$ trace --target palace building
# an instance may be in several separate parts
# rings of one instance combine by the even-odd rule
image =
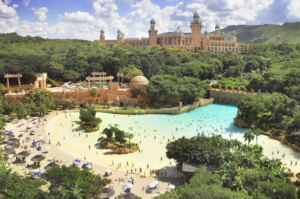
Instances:
[[[149,46],[156,45],[172,47],[176,47],[180,49],[192,52],[195,52],[199,50],[218,52],[231,52],[244,54],[248,50],[249,46],[246,44],[240,44],[237,42],[236,33],[233,31],[229,39],[226,38],[225,33],[220,33],[220,26],[216,24],[214,34],[209,34],[206,30],[203,35],[201,32],[202,25],[199,14],[196,12],[193,17],[190,27],[191,29],[191,33],[184,33],[179,27],[173,32],[158,34],[158,31],[155,26],[156,24],[155,20],[152,19],[150,22],[150,29],[148,30],[149,38],[125,38],[125,36],[119,29],[117,32],[117,40],[105,40],[105,33],[102,29],[100,32],[100,42],[108,47],[118,44],[124,43],[133,46]]]

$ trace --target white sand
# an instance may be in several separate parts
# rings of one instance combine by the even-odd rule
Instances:
[[[167,177],[158,178],[162,189],[157,192],[164,193],[169,182],[178,186],[178,179],[179,175],[174,170],[175,162],[166,158],[166,150],[165,146],[168,139],[172,140],[174,136],[164,137],[158,132],[152,132],[148,130],[144,131],[138,124],[133,123],[131,124],[136,134],[132,142],[138,142],[142,151],[124,155],[119,155],[113,154],[111,150],[100,149],[97,140],[100,136],[100,132],[111,123],[119,123],[121,128],[125,121],[118,121],[117,114],[113,120],[111,117],[102,117],[103,123],[100,131],[87,134],[79,131],[71,132],[79,126],[79,113],[69,113],[65,114],[60,111],[56,117],[56,112],[52,112],[47,118],[49,122],[39,128],[33,128],[37,132],[35,136],[29,136],[37,140],[39,135],[43,136],[48,144],[49,139],[51,139],[51,144],[42,145],[43,151],[45,151],[45,146],[52,147],[46,155],[47,159],[54,158],[59,160],[63,159],[64,164],[69,165],[76,159],[81,159],[80,167],[83,163],[92,162],[94,171],[102,175],[108,167],[113,170],[113,175],[109,177],[113,180],[112,182],[117,194],[122,193],[122,185],[128,184],[128,182],[122,183],[114,180],[123,177],[129,179],[131,176],[135,179],[134,188],[132,188],[132,192],[144,198],[151,198],[153,194],[147,194],[141,191],[142,187],[152,182],[154,178],[150,176],[150,169],[160,170],[167,173]],[[258,140],[258,144],[262,145],[264,149],[264,154],[270,158],[281,158],[285,152],[285,156],[282,160],[295,174],[300,171],[299,167],[295,166],[295,162],[300,156],[300,154],[294,151],[287,146],[277,141],[272,139],[267,136],[261,135]],[[34,155],[42,153],[31,148],[32,154],[26,159],[28,164]],[[14,128],[16,133],[21,129],[15,124],[8,124],[7,129]],[[20,166],[12,166],[16,171],[24,173],[24,165]],[[243,134],[233,134],[233,138],[243,141]],[[130,174],[126,177],[127,170],[130,173],[132,168],[133,172],[137,169],[137,174]],[[42,168],[49,163],[46,159],[42,163]],[[57,141],[61,143],[61,146],[56,146]],[[146,178],[139,177],[145,174]],[[230,137],[226,133],[225,138]],[[118,169],[120,162],[122,166]],[[294,163],[290,166],[291,161]],[[24,137],[28,137],[25,133]],[[160,160],[163,156],[163,161]],[[19,148],[17,152],[21,151]],[[127,167],[127,160],[129,165]],[[142,169],[141,173],[138,171]],[[147,167],[149,164],[149,170]]]

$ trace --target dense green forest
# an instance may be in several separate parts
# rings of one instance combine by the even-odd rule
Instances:
[[[183,199],[188,198],[199,199],[204,198],[208,199],[223,198],[237,198],[241,199],[252,198],[256,199],[273,198],[290,199],[297,198],[297,192],[290,179],[292,175],[289,170],[279,159],[269,159],[262,155],[262,147],[258,145],[243,144],[236,140],[229,140],[225,139],[220,135],[213,135],[210,137],[198,134],[197,136],[190,138],[183,137],[167,144],[167,157],[173,159],[180,164],[184,162],[194,164],[200,167],[189,181],[175,190],[158,197],[160,199]],[[246,142],[248,137],[244,136]]]
[[[7,73],[23,73],[22,82],[27,83],[33,82],[35,73],[39,73],[46,72],[50,78],[56,81],[76,81],[83,80],[94,71],[105,71],[109,75],[115,76],[118,71],[125,71],[129,67],[137,70],[138,75],[140,70],[151,81],[151,77],[156,76],[168,75],[179,78],[185,77],[194,78],[207,83],[212,79],[219,80],[218,84],[223,86],[260,89],[271,92],[281,92],[299,101],[300,81],[300,71],[299,67],[300,61],[300,44],[285,44],[280,45],[270,44],[253,44],[250,50],[246,55],[242,55],[230,53],[220,53],[200,51],[196,53],[192,53],[181,51],[176,48],[161,48],[160,46],[142,47],[132,47],[128,45],[116,45],[111,48],[107,48],[97,42],[84,41],[80,40],[65,40],[45,39],[38,37],[21,37],[14,33],[8,34],[0,34],[0,77]],[[1,77],[1,82],[5,84],[5,79]],[[189,82],[195,81],[190,79]]]
[[[243,25],[229,26],[221,30],[223,33],[223,30],[228,37],[232,36],[231,35],[231,32],[234,31],[237,33],[237,40],[238,42],[249,43],[276,43],[277,35],[281,35],[281,41],[283,42],[294,43],[299,43],[300,41],[299,28],[300,30],[300,22],[295,22],[297,23],[285,23],[281,25],[273,25],[269,24],[261,25]]]

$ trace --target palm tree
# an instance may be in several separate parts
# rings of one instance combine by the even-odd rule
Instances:
[[[253,132],[256,137],[256,144],[257,146],[258,137],[259,135],[260,137],[261,133],[260,129],[256,129],[254,130],[253,131]]]
[[[248,143],[248,147],[250,143],[254,138],[255,137],[253,131],[252,130],[248,130],[247,133],[246,131],[243,137],[245,142],[246,140]]]
[[[65,191],[63,195],[63,199],[82,199],[85,194],[85,190],[79,188],[78,184],[76,183],[74,188],[71,190],[65,190]]]

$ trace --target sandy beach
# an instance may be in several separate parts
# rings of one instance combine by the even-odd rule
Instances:
[[[113,186],[116,192],[115,196],[123,192],[122,186],[127,184],[130,177],[134,178],[135,182],[131,192],[143,198],[152,198],[152,194],[145,193],[142,189],[157,178],[159,182],[160,189],[155,192],[164,193],[167,189],[169,182],[177,186],[180,184],[179,180],[181,175],[174,170],[175,166],[175,162],[166,158],[166,145],[169,140],[177,139],[176,134],[166,134],[143,128],[130,116],[121,116],[110,114],[101,114],[102,122],[100,131],[90,133],[85,133],[79,129],[79,112],[68,112],[68,113],[52,111],[47,117],[47,121],[41,122],[41,126],[37,128],[35,124],[33,128],[36,132],[35,135],[30,136],[26,132],[20,140],[22,146],[24,137],[30,137],[31,141],[26,145],[30,145],[33,139],[39,140],[41,135],[47,144],[42,144],[42,151],[48,151],[46,160],[41,162],[41,170],[49,163],[48,159],[62,160],[62,164],[71,165],[75,159],[81,160],[80,166],[84,163],[88,162],[92,163],[94,172],[103,175],[108,168],[113,169],[113,174],[109,178],[113,180],[110,186]],[[97,141],[101,134],[102,130],[110,124],[118,123],[121,129],[128,128],[127,131],[134,133],[136,137],[131,141],[139,144],[141,151],[130,154],[122,155],[113,154],[111,150],[100,149]],[[300,154],[294,151],[287,146],[282,144],[276,140],[271,139],[267,136],[261,135],[258,139],[258,144],[262,145],[264,149],[264,154],[270,158],[279,158],[295,173],[300,172],[300,168],[295,166],[295,162],[300,158]],[[18,165],[10,164],[14,169],[20,173],[29,172],[24,165]],[[42,152],[30,147],[31,155],[26,158],[26,162],[31,164],[30,158]],[[17,124],[8,123],[6,129],[14,128],[16,136],[21,129]],[[243,141],[243,134],[233,134],[232,139],[236,139]],[[160,170],[160,176],[150,175],[150,170]],[[114,181],[119,178],[124,178],[124,182]],[[224,138],[228,138],[229,134],[224,134]],[[25,126],[29,124],[31,122],[26,122]],[[21,151],[21,149],[17,149],[17,153]],[[56,145],[59,141],[61,146]],[[132,127],[129,130],[128,126]],[[117,167],[121,164],[120,168]]]

